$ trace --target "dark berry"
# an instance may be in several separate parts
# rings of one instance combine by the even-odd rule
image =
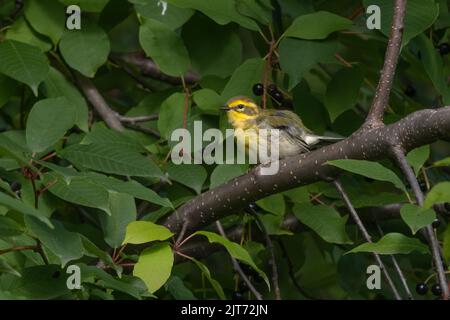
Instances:
[[[412,97],[416,95],[416,90],[413,86],[409,85],[405,88],[404,92],[406,96]]]
[[[433,221],[432,226],[432,227],[436,229],[439,228],[439,227],[441,223],[439,219],[437,218]]]
[[[282,107],[286,109],[291,109],[292,111],[293,107],[293,101],[290,99],[285,99],[287,100],[283,100],[282,105]]]
[[[450,214],[450,202],[449,204],[448,202],[444,204],[444,207],[448,214],[449,212]]]
[[[245,300],[245,298],[243,294],[239,292],[233,292],[232,296],[232,300]]]
[[[56,271],[52,274],[52,278],[56,278],[54,279],[59,278],[60,274],[60,271]]]
[[[424,295],[428,292],[428,288],[427,284],[423,283],[418,283],[416,286],[416,292],[420,295]]]
[[[259,83],[256,83],[253,87],[253,89],[252,89],[255,96],[259,96],[263,95],[264,91],[264,87],[263,84]]]
[[[10,185],[11,190],[14,192],[16,192],[20,190],[21,188],[21,183],[16,181],[13,181]]]
[[[442,293],[442,292],[441,288],[439,284],[434,284],[431,288],[432,293],[436,296],[440,296]]]
[[[282,103],[284,101],[284,97],[282,93],[281,92],[277,90],[278,91],[273,92],[271,95],[274,100],[280,103]]]
[[[439,45],[438,46],[437,48],[438,50],[441,55],[445,55],[450,53],[450,44],[448,43],[443,43]]]
[[[278,91],[278,89],[276,85],[274,84],[269,84],[268,88],[268,92],[271,96],[272,95],[276,92]]]

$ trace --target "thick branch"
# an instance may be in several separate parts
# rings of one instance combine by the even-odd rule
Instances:
[[[391,125],[359,131],[345,140],[308,153],[284,159],[279,161],[279,172],[275,175],[261,175],[260,168],[256,168],[248,173],[210,190],[191,200],[179,208],[177,212],[168,217],[164,224],[174,232],[179,232],[184,222],[188,224],[187,229],[189,233],[213,222],[223,217],[240,211],[251,203],[261,198],[299,186],[313,183],[327,177],[336,176],[339,170],[333,166],[323,165],[328,161],[338,159],[358,159],[375,160],[385,158],[392,145],[400,146],[406,151],[437,140],[450,137],[450,106],[439,109],[430,109],[418,111]]]
[[[168,75],[162,72],[156,64],[150,59],[146,57],[144,53],[138,52],[134,53],[130,53],[118,54],[114,56],[114,60],[117,58],[128,64],[133,65],[139,69],[144,76],[148,76],[154,79],[161,81],[166,82],[173,85],[181,85],[182,81],[181,77],[176,77]],[[199,81],[200,79],[199,75],[192,71],[188,71],[184,76],[185,84],[193,84]]]
[[[390,35],[385,55],[384,63],[373,101],[366,120],[365,126],[370,127],[375,127],[383,125],[384,110],[388,103],[391,90],[394,80],[395,72],[401,50],[403,34],[406,5],[407,0],[396,0]]]

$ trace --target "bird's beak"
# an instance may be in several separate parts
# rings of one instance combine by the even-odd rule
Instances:
[[[227,106],[223,106],[220,108],[222,111],[226,111],[224,112],[231,110],[231,108]]]

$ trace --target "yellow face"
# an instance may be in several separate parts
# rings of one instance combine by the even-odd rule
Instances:
[[[229,121],[233,127],[238,128],[244,128],[249,125],[249,121],[257,117],[259,113],[259,109],[257,104],[249,98],[243,97],[237,97],[229,100],[223,110],[227,111],[227,114]]]

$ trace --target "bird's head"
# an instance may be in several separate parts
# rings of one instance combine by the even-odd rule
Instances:
[[[236,128],[243,128],[248,125],[248,121],[256,118],[259,114],[259,108],[257,104],[252,100],[246,97],[241,96],[235,97],[229,100],[223,108],[222,106],[222,110],[226,111],[230,123]]]

